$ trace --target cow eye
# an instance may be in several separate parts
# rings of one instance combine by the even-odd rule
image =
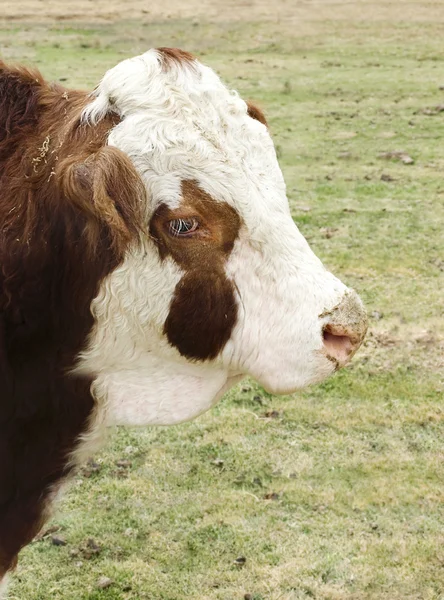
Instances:
[[[168,227],[170,234],[176,236],[189,236],[197,230],[199,226],[197,219],[193,218],[189,219],[174,219],[169,222]]]

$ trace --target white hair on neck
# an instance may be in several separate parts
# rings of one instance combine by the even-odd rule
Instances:
[[[9,577],[10,576],[6,575],[0,581],[0,600],[6,600],[7,598],[6,594],[7,592],[7,588]]]

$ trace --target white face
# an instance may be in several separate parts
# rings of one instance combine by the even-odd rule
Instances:
[[[198,62],[173,57],[155,49],[119,64],[105,75],[84,116],[93,125],[110,111],[118,112],[122,121],[110,132],[109,143],[129,155],[147,190],[146,224],[151,233],[129,250],[123,263],[105,279],[91,309],[97,321],[87,350],[82,354],[79,368],[95,375],[95,396],[106,404],[107,423],[140,425],[149,423],[170,424],[190,419],[212,406],[241,376],[250,375],[272,393],[288,393],[325,378],[352,355],[365,335],[366,317],[358,297],[323,267],[291,219],[284,182],[267,126],[248,115],[246,103],[223,85],[215,73]]]

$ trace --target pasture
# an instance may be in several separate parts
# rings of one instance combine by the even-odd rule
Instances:
[[[193,52],[217,71],[230,86],[265,109],[286,179],[292,212],[300,228],[327,267],[360,293],[370,313],[370,330],[364,346],[350,366],[321,385],[289,397],[272,397],[251,381],[245,381],[227,395],[217,407],[194,422],[172,428],[123,429],[110,432],[107,447],[76,475],[48,527],[22,554],[10,588],[10,600],[305,600],[436,600],[444,598],[444,151],[444,58],[442,40],[444,9],[440,2],[403,2],[306,3],[262,0],[253,11],[250,4],[230,2],[219,8],[216,2],[163,3],[80,1],[69,7],[55,1],[19,0],[7,4],[0,15],[0,54],[3,59],[37,65],[46,77],[69,87],[93,88],[107,68],[152,46],[177,46]]]

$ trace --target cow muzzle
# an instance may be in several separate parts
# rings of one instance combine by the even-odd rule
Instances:
[[[348,363],[361,345],[366,333],[368,326],[368,320],[366,312],[358,295],[352,290],[347,290],[340,303],[330,310],[326,311],[319,315],[323,322],[323,351],[328,359],[335,363],[337,368],[342,367]]]

